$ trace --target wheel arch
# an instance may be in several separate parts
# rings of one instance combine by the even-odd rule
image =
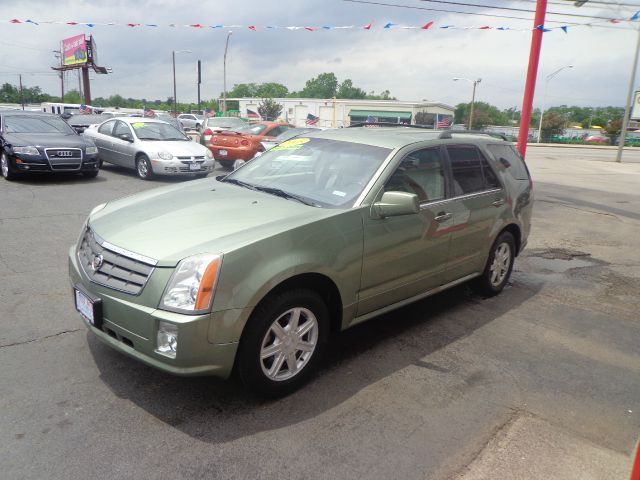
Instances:
[[[499,235],[505,231],[511,233],[514,238],[516,250],[514,256],[518,256],[520,252],[521,246],[522,236],[520,227],[513,223],[506,226],[500,231]]]

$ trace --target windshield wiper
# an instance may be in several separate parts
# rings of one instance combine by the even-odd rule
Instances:
[[[233,178],[227,179],[220,180],[227,183],[230,183],[253,190],[257,190],[258,188],[254,185],[250,183],[244,182],[243,181]]]
[[[282,197],[283,198],[292,199],[309,206],[319,207],[320,205],[309,200],[301,196],[296,195],[277,188],[264,186],[254,185],[254,188],[260,191]]]

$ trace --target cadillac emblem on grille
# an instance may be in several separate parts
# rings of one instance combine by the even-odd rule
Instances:
[[[104,263],[104,259],[103,255],[99,254],[98,255],[94,255],[92,260],[91,265],[93,271],[98,271],[103,264]]]

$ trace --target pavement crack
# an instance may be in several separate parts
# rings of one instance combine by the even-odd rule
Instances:
[[[541,199],[537,202],[548,203],[556,205],[564,206],[564,207],[584,212],[589,213],[612,217],[618,220],[621,220],[617,215],[609,213],[588,209],[581,208],[573,206],[563,202],[554,201],[550,200],[545,200]]]
[[[16,342],[7,344],[0,345],[0,348],[2,348],[23,345],[33,343],[41,341],[71,333],[74,333],[85,329],[81,328],[76,328],[78,329],[67,330],[50,335],[20,342]]]

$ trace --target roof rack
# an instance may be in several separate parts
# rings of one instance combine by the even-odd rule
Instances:
[[[425,129],[429,130],[434,131],[432,127],[424,125],[407,124],[403,124],[391,122],[354,122],[345,128],[356,128],[363,127],[367,128],[376,127],[404,127],[420,129]]]
[[[438,138],[441,139],[452,139],[452,134],[459,135],[457,134],[466,135],[483,135],[495,137],[499,138],[505,141],[508,141],[507,137],[502,133],[496,132],[492,132],[476,130],[446,130],[441,133]]]

